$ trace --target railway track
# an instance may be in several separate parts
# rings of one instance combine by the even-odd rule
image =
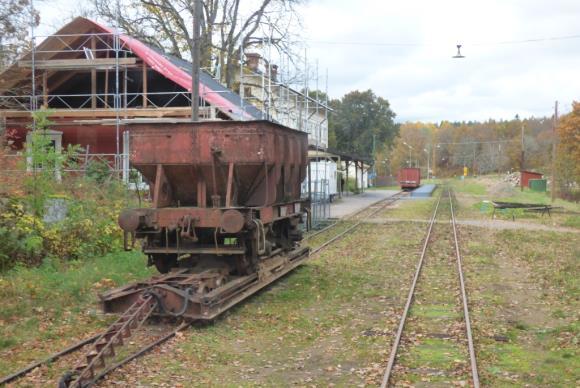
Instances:
[[[336,241],[357,227],[367,219],[373,216],[388,206],[405,197],[408,196],[408,192],[404,191],[399,191],[393,195],[375,202],[353,213],[346,217],[335,222],[328,226],[305,237],[302,241],[306,241],[332,229],[337,226],[349,221],[355,220],[356,222],[337,235],[328,240],[319,246],[311,250],[310,254],[314,254],[325,248],[327,246]]]
[[[459,241],[453,204],[453,193],[448,189],[442,192],[435,206],[427,231],[420,256],[391,350],[386,369],[383,376],[381,387],[393,386],[400,382],[410,383],[427,381],[431,384],[441,383],[448,384],[450,380],[465,383],[470,379],[473,387],[480,387],[468,306]],[[449,223],[435,222],[444,217],[449,217]],[[448,208],[448,215],[442,214],[444,208]]]
[[[83,340],[71,345],[66,348],[11,374],[0,379],[0,386],[19,381],[36,369],[82,353],[86,353],[86,357],[71,370],[63,375],[59,383],[59,388],[70,387],[86,387],[93,386],[107,375],[131,361],[144,355],[156,347],[175,337],[178,332],[186,329],[193,324],[192,320],[185,321],[179,325],[130,354],[124,357],[117,356],[116,348],[120,347],[153,313],[158,302],[149,296],[130,307],[115,323],[102,333]],[[406,196],[407,192],[401,191],[392,196],[377,201],[364,208],[353,213],[344,219],[336,222],[308,237],[305,240],[320,234],[348,221],[356,220],[356,222],[311,251],[313,255],[336,241],[357,227],[368,218],[373,216],[389,205]]]
[[[180,325],[155,336],[153,340],[141,347],[137,350],[123,357],[117,357],[110,366],[103,364],[99,370],[94,369],[90,378],[86,378],[78,379],[81,375],[73,370],[64,374],[58,383],[58,388],[71,387],[89,387],[94,385],[108,374],[135,359],[145,355],[156,347],[166,342],[193,324],[192,322],[182,322]],[[73,344],[61,351],[55,353],[39,361],[33,363],[22,369],[0,379],[0,386],[18,383],[36,369],[56,363],[64,359],[65,362],[75,360],[79,358],[78,356],[87,351],[89,347],[93,347],[103,334],[99,334]],[[24,380],[23,385],[27,386],[36,384],[32,384]],[[143,336],[150,337],[152,333],[148,333]],[[38,380],[38,376],[35,376],[34,380]]]

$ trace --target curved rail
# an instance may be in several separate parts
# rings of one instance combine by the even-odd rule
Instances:
[[[90,387],[111,372],[117,369],[133,360],[142,356],[149,352],[152,349],[162,344],[177,335],[177,333],[189,327],[193,323],[189,322],[184,322],[178,327],[169,333],[143,348],[115,364],[108,367],[95,376],[92,382],[85,387]]]
[[[380,207],[372,212],[367,216],[345,230],[324,243],[316,248],[310,251],[311,255],[316,253],[320,251],[332,243],[336,241],[341,238],[349,232],[359,226],[365,219],[373,216],[383,209],[387,206],[395,202],[400,199],[403,195],[404,191],[400,191],[392,196],[379,201],[375,202],[368,206],[353,214],[353,216],[357,215],[377,204],[382,203]],[[319,232],[330,229],[330,227],[327,227]],[[331,225],[331,226],[335,226],[338,222]]]
[[[331,229],[341,223],[348,220],[352,219],[360,214],[365,211],[372,207],[380,204],[386,201],[390,201],[389,204],[394,202],[392,199],[396,197],[397,200],[403,196],[403,194],[407,192],[402,190],[389,197],[384,198],[374,202],[367,206],[357,211],[346,216],[345,218],[337,220],[337,221],[327,226],[322,229],[315,232],[304,237],[302,241],[308,240],[326,231]]]
[[[40,361],[35,362],[20,370],[0,379],[0,386],[11,382],[27,374],[38,367],[51,363],[62,357],[66,355],[71,354],[81,349],[86,345],[94,343],[99,337],[100,339],[101,333],[72,345],[63,350],[53,354],[46,358]]]
[[[443,196],[443,191],[438,199],[432,216],[429,223],[421,254],[409,292],[391,351],[386,369],[380,387],[384,388],[388,386],[396,360],[397,355],[403,333],[415,292],[417,283],[424,263],[428,245],[431,239],[431,233],[434,225],[441,200]],[[467,297],[462,267],[455,216],[453,209],[453,201],[451,191],[452,190],[448,189],[451,213],[451,220],[453,227],[455,252],[457,261],[463,307],[468,343],[473,384],[475,388],[479,388],[480,386],[474,348],[467,301]]]

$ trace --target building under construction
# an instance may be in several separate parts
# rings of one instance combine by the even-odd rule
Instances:
[[[34,126],[33,112],[44,109],[54,123],[48,135],[57,151],[68,145],[79,145],[83,148],[85,159],[81,166],[86,166],[93,161],[105,162],[112,172],[127,180],[130,168],[128,158],[130,147],[127,126],[136,122],[173,122],[190,121],[192,113],[191,86],[192,65],[188,61],[166,54],[159,48],[148,45],[139,40],[85,18],[79,16],[52,35],[33,38],[39,43],[26,55],[0,74],[0,131],[4,132],[11,151],[2,155],[0,170],[5,174],[17,172],[16,161],[20,158],[30,129]],[[320,173],[317,166],[310,175],[311,187],[326,198],[334,191],[342,192],[343,172],[348,174],[349,168],[341,168],[344,160],[357,168],[354,175],[363,174],[363,162],[355,157],[328,152],[328,103],[308,94],[308,69],[304,70],[303,91],[293,88],[271,59],[255,53],[245,53],[237,79],[238,93],[224,86],[207,71],[200,71],[199,96],[199,120],[270,120],[308,133],[311,161],[332,161],[339,166],[333,177]],[[330,181],[337,182],[338,187],[328,188]]]

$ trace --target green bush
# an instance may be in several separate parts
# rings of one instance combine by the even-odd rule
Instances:
[[[93,256],[121,250],[122,246],[122,234],[117,224],[117,217],[120,211],[125,205],[125,198],[121,197],[102,199],[84,197],[68,200],[68,207],[67,216],[61,221],[53,223],[45,223],[43,219],[26,206],[27,198],[12,199],[1,209],[0,224],[0,270],[5,270],[12,267],[17,263],[28,265],[39,265],[45,257],[53,257],[65,260],[82,260]],[[91,186],[85,182],[85,186]]]
[[[99,160],[90,161],[86,167],[86,176],[94,180],[99,183],[103,183],[108,180],[111,176],[111,170],[110,166],[106,162]]]
[[[0,199],[0,272],[20,264],[25,266],[40,265],[47,257],[65,261],[84,260],[91,257],[121,250],[122,246],[122,233],[117,224],[117,217],[123,207],[128,207],[128,191],[124,184],[115,179],[105,179],[103,165],[95,165],[86,176],[65,173],[67,167],[73,167],[79,147],[69,147],[62,153],[55,151],[44,132],[52,124],[41,113],[37,117],[37,126],[26,149],[28,161],[32,163],[32,171],[24,177],[25,194],[17,197]],[[60,220],[45,221],[46,205],[49,198],[61,198],[66,204],[66,215]],[[111,174],[107,167],[107,175]]]

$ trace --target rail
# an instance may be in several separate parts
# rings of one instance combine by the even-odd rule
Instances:
[[[470,361],[474,386],[478,388],[480,385],[475,350],[471,326],[466,289],[462,266],[462,258],[459,245],[459,241],[456,223],[456,219],[453,204],[455,198],[454,194],[450,191],[450,202],[451,220],[453,229],[455,250],[456,254],[458,271],[459,275],[462,300],[464,314],[466,327],[466,332],[468,340],[468,346],[470,357]]]
[[[355,213],[354,213],[353,217],[361,214],[361,213],[370,209],[374,206],[379,205],[379,207],[366,216],[361,219],[353,225],[349,227],[345,230],[311,251],[310,254],[312,255],[317,253],[332,243],[338,240],[344,236],[349,232],[353,230],[364,222],[368,218],[373,216],[382,210],[389,205],[395,202],[405,196],[407,192],[401,191],[392,196],[376,202],[366,207]],[[317,233],[317,234],[327,230],[339,224],[339,221],[325,228]],[[314,236],[309,236],[310,239]]]
[[[391,379],[401,341],[411,306],[413,302],[418,281],[424,265],[428,246],[431,240],[433,228],[435,224],[437,215],[443,194],[443,191],[437,201],[428,227],[420,257],[417,265],[398,327],[381,384],[381,388],[387,387]],[[469,313],[468,303],[463,272],[461,255],[459,245],[459,240],[456,225],[455,214],[453,208],[453,201],[454,197],[450,189],[447,190],[450,203],[451,223],[453,228],[454,244],[454,249],[459,277],[460,283],[460,289],[464,319],[465,323],[473,385],[476,388],[480,387],[475,351]]]
[[[358,216],[362,213],[366,211],[374,206],[380,205],[382,203],[386,201],[392,200],[393,198],[400,199],[406,191],[399,191],[393,195],[393,196],[381,199],[372,203],[371,204],[348,215],[344,218],[336,221],[325,227],[324,228],[312,233],[305,236],[303,240],[304,241],[311,239],[318,235],[331,229],[344,222],[354,218]],[[388,204],[395,202],[393,201]]]

